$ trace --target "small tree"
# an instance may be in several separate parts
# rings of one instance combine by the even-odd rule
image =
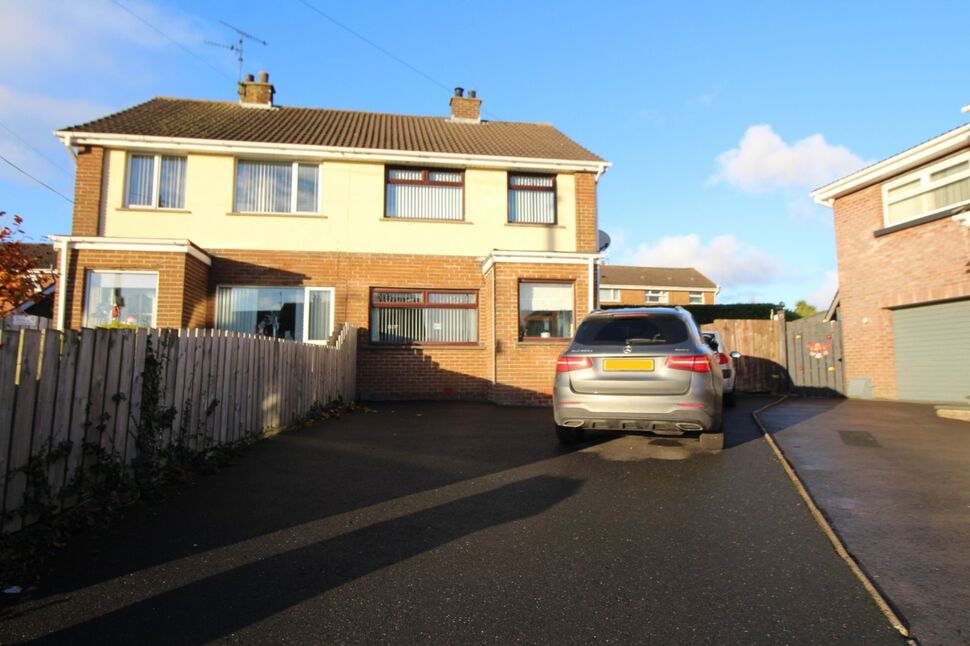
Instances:
[[[817,313],[817,310],[815,306],[811,305],[804,300],[800,300],[796,302],[794,311],[798,316],[799,318],[803,318],[811,316]]]
[[[37,292],[39,277],[34,271],[35,260],[24,245],[25,233],[22,228],[23,219],[18,215],[8,216],[7,212],[0,210],[0,316],[6,315],[11,310]]]

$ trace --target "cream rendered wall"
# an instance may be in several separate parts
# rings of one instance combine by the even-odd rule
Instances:
[[[232,213],[235,163],[232,156],[189,154],[187,162],[185,212],[124,208],[126,152],[114,149],[108,153],[102,223],[103,235],[115,237],[188,238],[201,247],[302,251],[341,251],[357,253],[419,253],[423,254],[483,256],[493,250],[575,251],[575,183],[572,174],[557,175],[557,226],[507,224],[507,179],[504,170],[467,169],[465,173],[465,222],[421,222],[383,219],[384,197],[384,166],[379,164],[347,162],[323,162],[321,214],[316,216],[294,215],[241,215]]]

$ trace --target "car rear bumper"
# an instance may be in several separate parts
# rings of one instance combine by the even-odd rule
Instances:
[[[584,394],[576,393],[567,385],[557,385],[553,393],[554,418],[557,425],[581,428],[626,431],[678,432],[697,431],[708,431],[718,425],[721,414],[721,400],[707,389],[693,390],[684,395],[674,396],[653,396]]]

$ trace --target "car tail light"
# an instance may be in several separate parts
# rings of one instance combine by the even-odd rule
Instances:
[[[592,362],[590,358],[585,356],[572,356],[562,355],[557,359],[556,370],[558,372],[567,372],[585,369],[592,367]]]
[[[726,353],[719,352],[718,355],[718,363],[721,365],[727,365],[729,362],[729,357]]]
[[[710,372],[711,367],[710,361],[706,355],[691,355],[687,356],[671,356],[667,358],[666,363],[667,368],[678,370],[683,370],[695,372]]]

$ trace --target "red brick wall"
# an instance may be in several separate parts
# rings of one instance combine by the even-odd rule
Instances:
[[[597,196],[595,176],[591,173],[575,173],[576,239],[576,252],[593,253],[598,252]]]
[[[548,404],[556,357],[568,346],[567,342],[518,341],[518,288],[520,280],[565,280],[574,283],[575,324],[587,313],[588,265],[498,264],[483,278],[479,258],[219,250],[206,250],[213,260],[210,268],[187,254],[81,250],[72,252],[69,326],[81,327],[84,275],[86,269],[159,271],[157,324],[162,327],[213,326],[215,290],[218,285],[315,286],[335,288],[335,322],[347,321],[360,328],[358,363],[358,392],[365,399],[406,399],[421,398],[492,399],[507,403]],[[370,289],[374,287],[467,289],[479,292],[479,340],[473,346],[386,347],[369,344]],[[498,296],[496,312],[498,345],[496,356],[498,386],[493,384],[492,340],[493,272]]]
[[[184,296],[181,327],[194,328],[206,327],[207,321],[209,294],[209,266],[194,256],[186,255],[185,259],[183,288]]]
[[[100,209],[101,201],[104,155],[104,148],[84,146],[77,153],[73,216],[72,235],[79,236],[99,236]]]
[[[588,266],[581,265],[526,264],[501,263],[497,265],[496,282],[497,293],[496,328],[498,343],[496,358],[498,384],[491,389],[491,399],[503,403],[549,404],[557,357],[569,346],[568,342],[556,341],[550,342],[538,340],[519,341],[519,323],[518,302],[519,282],[533,280],[563,280],[572,282],[574,286],[574,328],[588,312]]]
[[[970,254],[970,229],[951,218],[947,218],[901,230],[876,238],[872,233],[884,227],[881,188],[878,184],[839,199],[834,204],[835,227],[839,276],[846,383],[855,378],[865,377],[872,380],[874,397],[893,398],[897,397],[891,307],[937,301],[970,296],[970,274],[967,267]]]
[[[186,254],[177,253],[90,250],[72,250],[69,264],[68,297],[69,310],[65,323],[68,328],[79,329],[83,324],[83,308],[87,270],[100,270],[157,271],[159,275],[156,315],[156,326],[176,328],[183,326],[185,306],[185,276]]]
[[[483,341],[490,318],[491,305],[485,292],[480,260],[468,257],[286,252],[215,250],[211,278],[212,294],[217,285],[281,285],[335,287],[335,322],[351,322],[360,329],[358,361],[358,392],[365,399],[449,398],[483,399],[489,384],[490,349]],[[400,287],[479,290],[479,344],[468,347],[439,347],[429,346],[408,348],[372,347],[369,340],[370,287]],[[214,317],[210,301],[210,322]]]

